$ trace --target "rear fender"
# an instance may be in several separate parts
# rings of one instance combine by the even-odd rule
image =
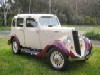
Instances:
[[[10,36],[10,40],[8,40],[8,45],[11,45],[12,44],[12,40],[15,39],[16,39],[18,46],[20,46],[20,43],[18,37],[14,34]]]

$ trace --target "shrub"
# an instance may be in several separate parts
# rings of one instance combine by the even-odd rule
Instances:
[[[61,23],[62,24],[66,24],[67,22],[67,18],[65,14],[59,13],[59,15],[58,16]]]
[[[91,32],[87,32],[86,31],[85,36],[92,40],[100,40],[100,33],[95,32],[93,31],[89,31]]]
[[[85,18],[84,19],[86,24],[91,25],[96,25],[97,24],[95,19],[90,16],[85,16]]]
[[[84,17],[83,16],[75,15],[72,17],[73,24],[77,25],[81,25],[85,24],[84,21]]]

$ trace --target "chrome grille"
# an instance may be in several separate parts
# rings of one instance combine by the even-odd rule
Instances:
[[[75,49],[78,54],[81,55],[81,52],[80,49],[81,51],[80,47],[78,35],[78,31],[72,31],[73,38],[74,42]]]

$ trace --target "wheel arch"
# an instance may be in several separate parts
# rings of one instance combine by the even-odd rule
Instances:
[[[59,40],[54,40],[56,41],[51,42],[40,52],[38,56],[43,57],[45,57],[48,52],[53,48],[54,48],[54,47],[59,49],[59,51],[62,51],[60,52],[67,54],[65,55],[69,54],[69,52],[66,46],[63,42]]]
[[[18,37],[16,35],[12,35],[9,41],[9,44],[12,44],[13,39],[15,39],[19,47],[20,47],[20,43]]]
[[[92,43],[89,39],[85,38],[84,39],[85,45],[85,49],[88,50],[90,50],[91,52],[93,45],[92,47]]]

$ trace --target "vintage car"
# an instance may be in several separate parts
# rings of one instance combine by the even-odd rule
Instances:
[[[78,33],[77,29],[73,27],[61,27],[60,23],[56,15],[50,14],[19,14],[15,16],[14,17],[12,21],[11,28],[11,33],[9,41],[8,39],[8,44],[12,46],[12,50],[15,54],[19,54],[22,50],[23,51],[27,53],[31,53],[29,54],[34,55],[40,57],[46,57],[48,61],[52,68],[54,68],[56,70],[62,70],[66,68],[68,64],[68,60],[78,60],[83,61],[87,60],[90,56],[92,52],[92,45],[91,41],[87,38],[79,34]]]

